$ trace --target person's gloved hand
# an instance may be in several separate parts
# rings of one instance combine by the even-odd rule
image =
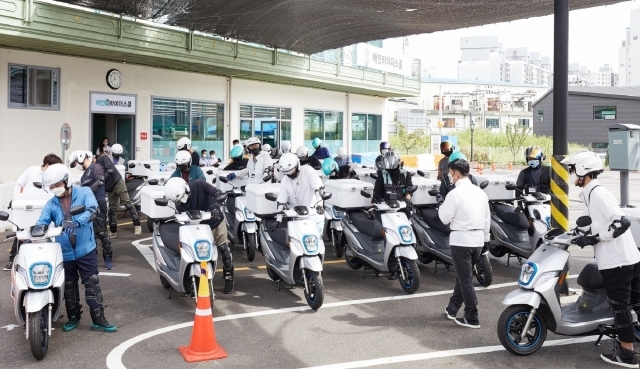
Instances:
[[[274,232],[275,230],[281,226],[281,222],[279,221],[275,221],[270,227],[270,232]]]
[[[436,197],[436,201],[439,203],[437,204],[442,204],[445,200],[445,199],[441,194],[437,194]]]
[[[523,212],[523,209],[519,206],[517,206],[514,211],[515,212]]]
[[[369,219],[373,219],[374,217],[374,208],[373,207],[371,208],[367,211],[367,213]]]
[[[231,173],[229,174],[228,174],[226,178],[227,178],[228,181],[231,181],[236,178],[236,174],[235,173]]]
[[[596,245],[599,241],[598,237],[594,236],[583,236],[574,240],[573,243],[574,243],[582,248],[586,246],[592,245]]]
[[[322,205],[318,205],[317,204],[316,209],[318,215],[323,215],[324,213],[324,209]]]
[[[410,199],[406,199],[405,201],[407,210],[411,212],[413,207],[412,203]]]
[[[75,234],[80,225],[78,222],[74,221],[64,221],[63,224],[62,229],[63,227],[63,232],[69,235],[74,234]]]

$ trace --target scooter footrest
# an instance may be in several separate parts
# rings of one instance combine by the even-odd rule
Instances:
[[[604,325],[599,325],[598,328],[602,335],[610,336],[618,333],[616,329],[615,326],[611,325],[606,325],[602,324]]]

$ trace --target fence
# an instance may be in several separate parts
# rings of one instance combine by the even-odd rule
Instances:
[[[511,149],[507,147],[479,147],[474,145],[474,154],[473,161],[478,162],[482,162],[485,164],[491,164],[495,159],[495,163],[500,166],[505,166],[512,161],[514,165],[526,165],[525,154],[526,146],[516,152],[515,159]],[[470,150],[470,146],[464,145],[458,148],[471,160]],[[569,146],[569,155],[580,151],[584,151],[585,147],[573,146]],[[547,158],[548,163],[552,152],[550,148],[549,150],[545,151]]]

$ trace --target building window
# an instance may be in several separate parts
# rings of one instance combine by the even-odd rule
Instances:
[[[58,99],[60,87],[59,79],[60,77],[60,70],[51,68],[17,65],[9,65],[9,108],[16,108],[43,109],[51,109],[55,110],[59,109],[59,104]]]
[[[521,126],[528,127],[530,126],[530,122],[529,119],[518,119],[518,125]]]
[[[616,119],[617,107],[615,106],[594,106],[593,109],[593,119],[596,120],[614,120]]]
[[[192,147],[199,155],[202,150],[215,151],[217,157],[224,159],[227,153],[223,152],[224,146],[224,103],[157,98],[153,97],[152,102],[153,113],[152,132],[152,158],[159,160],[163,163],[173,163],[176,150],[175,144],[179,138],[188,137],[192,140]]]
[[[544,119],[544,111],[540,109],[539,108],[536,112],[537,121],[542,122]]]
[[[495,118],[487,118],[486,121],[486,128],[489,129],[498,129],[500,128],[499,119]]]
[[[324,147],[327,147],[332,154],[336,153],[338,148],[343,146],[343,112],[327,111],[305,110],[304,129],[304,145],[312,149],[311,143],[314,138],[320,138],[323,142]]]
[[[272,147],[279,147],[282,140],[291,140],[291,108],[280,107],[245,105],[240,105],[240,140],[245,140],[253,136],[258,137],[261,141],[263,145],[268,144]]]
[[[382,134],[382,115],[362,114],[354,113],[352,116],[352,152],[355,153],[375,153],[379,152],[379,145]]]

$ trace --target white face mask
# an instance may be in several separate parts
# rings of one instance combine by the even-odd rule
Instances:
[[[49,190],[57,197],[62,197],[66,191],[64,187],[57,187]]]
[[[381,152],[382,155],[386,155],[384,154],[388,153],[389,150],[387,149],[382,149]]]
[[[575,183],[578,179],[577,174],[574,172],[573,171],[570,175],[569,182],[573,184],[575,184]]]

